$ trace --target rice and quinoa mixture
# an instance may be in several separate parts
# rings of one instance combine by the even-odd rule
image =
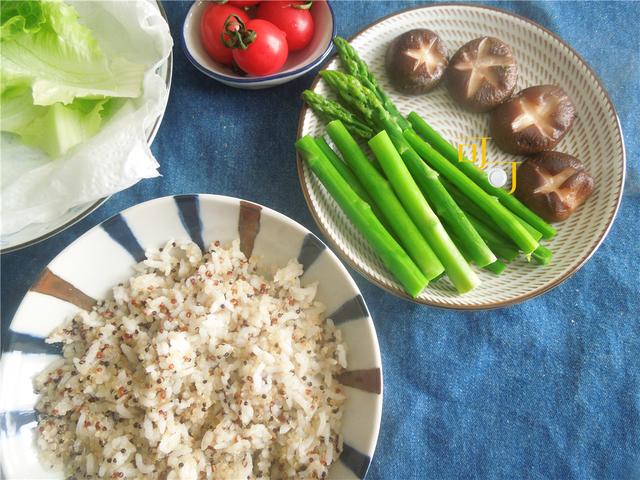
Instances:
[[[167,243],[165,247],[147,251],[147,259],[136,266],[134,276],[113,289],[113,298],[99,303],[91,312],[82,311],[48,337],[49,343],[63,342],[63,356],[35,378],[35,389],[40,395],[36,408],[39,413],[37,442],[44,461],[54,468],[63,468],[68,478],[252,479],[257,478],[323,478],[342,450],[340,423],[345,397],[336,377],[346,366],[346,350],[339,330],[323,315],[324,307],[314,299],[318,285],[300,286],[301,266],[294,260],[275,272],[271,281],[257,273],[255,259],[246,260],[236,239],[228,250],[215,241],[204,255],[194,243]]]

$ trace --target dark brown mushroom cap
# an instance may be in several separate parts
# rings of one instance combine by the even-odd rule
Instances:
[[[514,97],[495,108],[490,115],[490,130],[492,138],[499,147],[508,153],[528,155],[553,149],[571,127],[576,115],[576,109],[568,95],[559,87],[552,85],[530,87],[521,91]]]
[[[451,59],[445,75],[445,84],[452,97],[466,109],[475,112],[485,112],[491,110],[511,96],[516,86],[518,74],[518,68],[510,47],[500,39],[493,37],[482,37],[473,40],[462,46]]]
[[[577,158],[567,154],[548,150],[528,159],[519,166],[516,175],[516,186],[515,195],[534,211],[546,220],[551,222],[564,220],[591,195],[594,189],[594,180],[584,168],[584,166]]]
[[[401,34],[393,40],[387,49],[385,60],[386,70],[391,82],[399,91],[409,94],[423,94],[436,87],[442,78],[448,63],[448,51],[438,35],[429,29],[414,29]]]

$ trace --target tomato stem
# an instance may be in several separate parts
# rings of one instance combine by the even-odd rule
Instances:
[[[255,30],[247,29],[241,18],[234,14],[230,14],[226,19],[224,25],[224,31],[221,35],[221,40],[224,45],[229,48],[240,48],[244,50],[248,48],[249,45],[255,41],[257,35]]]
[[[291,7],[295,9],[302,10],[308,10],[312,7],[313,3],[314,2],[310,0],[301,4],[292,4]]]

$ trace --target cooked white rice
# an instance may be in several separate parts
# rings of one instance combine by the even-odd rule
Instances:
[[[62,342],[64,356],[35,378],[35,389],[41,395],[36,408],[39,413],[37,442],[45,462],[75,478],[245,479],[262,478],[323,478],[342,450],[340,427],[344,394],[335,377],[346,367],[346,353],[340,331],[323,315],[324,307],[315,300],[317,284],[300,287],[301,265],[292,260],[269,280],[257,273],[255,261],[245,259],[236,240],[228,250],[213,243],[204,256],[197,245],[168,243],[164,248],[147,251],[147,259],[136,266],[136,275],[113,289],[113,299],[101,302],[90,312],[79,312],[70,322],[53,332],[47,342]]]

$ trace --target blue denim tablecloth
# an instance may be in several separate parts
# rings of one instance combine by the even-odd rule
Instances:
[[[640,479],[640,240],[640,169],[638,164],[640,123],[640,3],[553,3],[511,2],[491,4],[530,18],[560,35],[587,60],[603,81],[615,104],[625,132],[628,164],[625,193],[617,219],[606,241],[586,266],[559,287],[541,297],[513,307],[491,312],[463,313],[417,306],[383,292],[353,272],[373,315],[381,347],[385,380],[383,419],[377,448],[368,479],[460,478]],[[152,149],[161,164],[162,177],[143,182],[115,196],[85,220],[53,238],[23,251],[2,256],[2,325],[4,332],[24,293],[45,265],[75,238],[114,213],[142,201],[169,194],[204,192],[230,195],[255,201],[280,211],[318,233],[299,188],[293,149],[300,105],[299,93],[312,82],[313,73],[280,87],[262,91],[237,90],[223,86],[197,72],[186,59],[179,44],[180,31],[189,3],[167,2],[166,6],[176,44],[173,84],[166,115]],[[376,19],[410,5],[397,2],[342,2],[334,2],[339,34],[349,36]]]

